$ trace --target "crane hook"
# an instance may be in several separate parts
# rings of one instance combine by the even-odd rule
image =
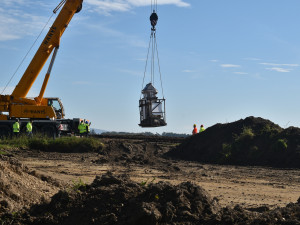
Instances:
[[[151,30],[155,30],[155,27],[157,23],[158,19],[158,17],[154,9],[153,12],[150,17],[150,22],[152,27]]]

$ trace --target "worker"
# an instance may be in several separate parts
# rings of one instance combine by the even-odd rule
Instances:
[[[90,125],[88,121],[85,121],[86,135],[87,136],[90,132]]]
[[[33,130],[32,120],[29,120],[26,125],[26,132],[28,136],[28,137],[32,137],[32,128]]]
[[[199,133],[203,132],[205,129],[203,125],[201,125],[200,128]]]
[[[193,135],[197,134],[197,128],[195,123],[193,126],[194,128],[192,132]]]
[[[13,133],[15,137],[18,137],[19,135],[20,129],[20,125],[18,117],[13,125]]]
[[[83,120],[82,119],[78,126],[78,130],[79,130],[80,137],[84,136],[86,132],[86,127]]]

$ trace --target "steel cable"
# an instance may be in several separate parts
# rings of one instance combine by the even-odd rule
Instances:
[[[158,50],[156,38],[155,39],[155,44],[157,55],[158,67],[160,76],[160,80],[162,92],[163,98],[164,100],[164,94],[162,82],[162,77],[160,68],[160,64]]]

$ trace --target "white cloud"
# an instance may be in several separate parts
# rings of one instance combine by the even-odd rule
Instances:
[[[209,61],[211,62],[218,62],[220,60],[213,59],[211,60]]]
[[[245,75],[249,73],[243,72],[234,72],[234,74]]]
[[[279,72],[285,72],[283,73],[291,72],[291,69],[287,69],[278,67],[274,67],[270,68],[266,68],[267,70]]]
[[[100,0],[85,0],[86,3],[94,7],[93,10],[96,11],[100,13],[108,14],[113,11],[117,11],[122,12],[128,11],[135,7],[149,6],[152,2],[148,0]],[[189,7],[190,5],[191,4],[185,2],[182,0],[161,0],[156,3],[159,5],[174,5],[178,7]]]
[[[256,73],[252,75],[255,79],[261,80],[265,80],[266,79],[262,77],[260,73]]]
[[[148,43],[144,40],[140,40],[138,37],[131,35],[127,33],[123,33],[117,30],[111,28],[106,25],[100,24],[85,24],[85,26],[91,29],[91,30],[100,32],[102,36],[114,37],[119,39],[119,40],[123,41],[132,46],[137,47],[147,48],[148,47]],[[146,61],[146,59],[139,59],[142,60]]]
[[[278,66],[284,66],[293,67],[297,67],[300,65],[298,64],[284,64],[270,63],[259,63],[262,65],[275,66],[275,67]]]
[[[251,57],[247,57],[249,58],[244,58],[244,60],[255,61],[260,61],[262,59]]]
[[[156,4],[160,5],[164,5],[168,4],[171,5],[169,4],[175,5],[179,7],[189,7],[190,5],[190,4],[185,2],[182,0],[160,0],[156,2],[158,3]],[[150,5],[151,2],[148,0],[127,0],[128,2],[129,3],[135,6],[145,6]]]
[[[240,65],[230,64],[221,64],[220,66],[224,68],[235,68],[242,67]]]
[[[16,40],[24,36],[25,35],[33,35],[33,33],[37,34],[41,27],[45,24],[46,18],[26,13],[24,11],[17,9],[8,9],[0,8],[0,41]]]
[[[38,16],[32,13],[30,13],[40,7],[43,10],[49,10],[49,4],[42,0],[0,0],[0,41],[6,41],[19,39],[25,36],[38,34],[38,33],[45,24],[47,17],[42,16]],[[126,12],[131,10],[136,7],[149,6],[152,2],[148,0],[85,0],[84,3],[93,11],[106,15],[110,15],[111,12]],[[187,7],[191,5],[183,0],[161,0],[157,1],[158,5],[174,5],[178,7]],[[144,43],[134,43],[140,46],[144,45]],[[51,8],[53,5],[51,2]],[[28,9],[33,11],[27,11]]]

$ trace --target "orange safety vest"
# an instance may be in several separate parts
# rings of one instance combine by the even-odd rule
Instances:
[[[193,136],[195,134],[197,134],[197,128],[195,127],[192,132]]]

